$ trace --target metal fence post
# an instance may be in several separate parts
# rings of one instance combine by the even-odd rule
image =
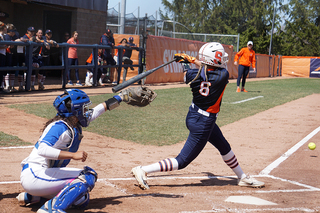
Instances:
[[[118,68],[117,70],[118,74],[117,79],[117,83],[120,84],[120,79],[122,67],[123,50],[123,47],[121,46],[119,46],[118,53]]]
[[[62,70],[62,88],[66,88],[67,78],[67,73],[69,68],[67,67],[69,67],[68,62],[68,46],[64,46],[62,50],[62,66],[64,66],[64,70]]]
[[[33,46],[31,41],[29,41],[29,45],[26,46],[26,53],[25,51],[26,57],[26,61],[25,59],[27,69],[26,74],[26,81],[25,90],[28,91],[29,91],[31,86],[31,82],[32,68],[33,68],[32,65],[32,52]]]
[[[92,61],[94,65],[93,72],[93,86],[95,86],[95,88],[98,84],[97,83],[98,67],[98,45],[96,44],[92,51]]]

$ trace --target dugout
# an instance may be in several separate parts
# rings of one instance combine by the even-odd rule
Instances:
[[[79,35],[78,39],[81,44],[97,44],[101,35],[105,32],[106,27],[108,0],[93,0],[89,1],[85,0],[16,0],[0,0],[0,6],[1,10],[6,16],[3,22],[14,24],[21,37],[25,34],[28,27],[32,25],[36,29],[42,29],[44,33],[46,29],[50,29],[53,33],[52,39],[60,43],[64,42],[64,35],[66,31],[71,35],[73,31],[77,31]],[[61,60],[59,57],[61,53],[59,48],[51,48],[51,65],[61,65]],[[83,64],[91,53],[91,50],[82,48],[78,48],[78,52],[79,64]],[[55,71],[47,72],[48,77],[53,76],[60,76],[62,72]],[[80,72],[80,78],[84,79],[85,74],[85,70]]]

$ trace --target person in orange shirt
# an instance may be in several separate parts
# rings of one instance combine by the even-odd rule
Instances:
[[[69,65],[78,65],[77,47],[69,47],[68,54],[68,61]],[[78,37],[78,32],[76,31],[74,31],[71,38],[67,41],[67,43],[72,44],[79,44]],[[82,85],[79,78],[79,73],[78,69],[75,69],[75,73],[77,81],[76,85],[78,86],[82,86]],[[68,72],[68,80],[69,80],[67,85],[68,85],[72,86],[73,84],[71,78],[71,69],[69,69]]]
[[[93,74],[93,69],[91,68],[87,70],[87,72],[85,80],[85,86],[92,86],[93,84],[93,78],[92,80]],[[98,49],[98,53],[97,62],[98,65],[101,65],[102,59],[102,55],[103,49]],[[93,53],[91,53],[91,54],[87,60],[86,63],[86,65],[92,65],[93,63],[93,59],[92,61],[93,55]],[[99,68],[98,71],[98,73],[103,71],[100,70],[103,68]]]
[[[247,75],[248,75],[250,66],[254,69],[254,72],[256,70],[255,66],[256,62],[255,56],[255,52],[252,48],[253,46],[253,42],[248,40],[247,47],[241,49],[235,56],[234,61],[234,65],[238,66],[238,60],[240,56],[238,71],[237,85],[237,89],[236,92],[249,92],[244,88],[245,84]],[[240,81],[242,77],[242,87],[240,91]]]

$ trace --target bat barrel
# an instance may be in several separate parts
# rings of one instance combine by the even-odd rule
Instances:
[[[134,83],[135,83],[149,75],[159,69],[175,61],[175,59],[174,59],[170,61],[157,67],[147,71],[139,74],[124,82],[112,88],[113,93],[115,93],[125,88]]]

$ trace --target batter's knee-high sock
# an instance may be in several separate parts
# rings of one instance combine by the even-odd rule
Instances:
[[[2,79],[1,86],[0,87],[3,88],[5,88],[5,76],[3,76],[3,81]],[[0,73],[0,75],[1,75],[1,74]]]
[[[168,158],[163,160],[162,160],[157,163],[151,164],[147,166],[142,166],[142,170],[143,170],[147,173],[161,172],[165,172],[169,171],[178,170],[178,161],[174,158]]]
[[[18,80],[19,86],[23,86],[23,75],[18,75]]]
[[[5,84],[5,88],[8,89],[9,89],[10,83],[10,77],[8,73],[7,76],[6,74],[4,78]]]
[[[10,74],[9,77],[10,82],[10,86],[13,88],[14,87],[15,75],[16,74]]]
[[[101,75],[101,79],[100,77],[101,81],[103,81],[107,74],[103,73]]]
[[[38,85],[40,85],[42,80],[43,76],[42,74],[38,74]]]
[[[31,75],[31,85],[34,86],[35,85],[35,81],[36,77],[35,75]]]
[[[224,161],[234,172],[238,177],[238,178],[242,178],[246,176],[242,170],[239,164],[235,155],[231,149],[230,152],[225,155],[222,155],[222,157]]]
[[[43,85],[46,78],[47,77],[43,75],[41,81],[42,86]]]

